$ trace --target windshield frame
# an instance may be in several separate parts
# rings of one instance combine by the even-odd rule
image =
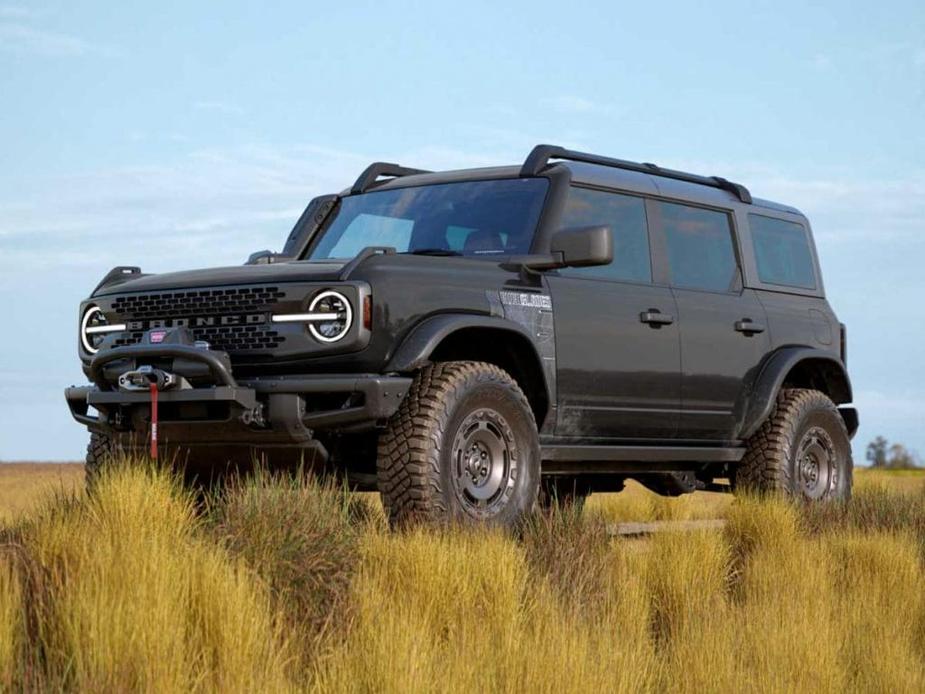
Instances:
[[[562,187],[559,179],[564,178],[560,174],[564,171],[566,188],[570,177],[564,167],[554,167],[553,169],[538,176],[522,177],[516,175],[486,176],[420,181],[396,179],[361,193],[343,195],[319,228],[315,232],[298,259],[313,262],[328,262],[352,259],[350,258],[313,258],[312,256],[341,213],[343,203],[351,198],[394,191],[473,183],[496,183],[510,181],[544,179],[546,183],[536,216],[536,220],[532,230],[528,253],[536,252],[536,248],[545,241],[548,246],[548,233],[544,233],[547,229],[550,216],[557,216],[554,210],[562,205],[553,203],[562,196],[558,193]],[[480,260],[500,260],[520,253],[498,253],[468,254],[451,252],[440,256]],[[414,250],[404,250],[396,253],[407,255],[415,254]],[[552,203],[553,215],[549,214]]]

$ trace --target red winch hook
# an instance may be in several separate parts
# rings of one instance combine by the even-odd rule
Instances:
[[[158,447],[157,443],[158,439],[158,386],[156,380],[149,383],[151,403],[151,427],[150,454],[152,459],[157,460],[158,456]]]

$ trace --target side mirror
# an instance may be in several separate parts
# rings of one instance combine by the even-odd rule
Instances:
[[[613,261],[613,244],[611,228],[606,225],[570,228],[557,232],[551,239],[550,252],[560,262],[562,267],[581,267],[607,265]]]
[[[268,250],[263,250],[251,254],[245,264],[250,265],[269,264],[290,259],[289,256]]]

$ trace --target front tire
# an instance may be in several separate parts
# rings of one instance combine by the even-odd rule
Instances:
[[[85,484],[88,492],[92,492],[104,467],[112,463],[120,454],[118,446],[110,436],[97,432],[91,432],[90,442],[88,443],[85,461]]]
[[[511,526],[533,511],[538,494],[540,456],[536,424],[527,399],[512,377],[497,366],[479,362],[446,362],[428,366],[418,373],[407,396],[380,438],[377,459],[378,486],[386,512],[392,525],[417,520],[435,522],[482,522]]]
[[[823,392],[807,389],[782,389],[771,416],[749,440],[747,452],[735,471],[734,484],[736,488],[761,493],[775,493],[806,501],[846,500],[851,497],[853,466],[850,441],[845,424],[834,403]]]

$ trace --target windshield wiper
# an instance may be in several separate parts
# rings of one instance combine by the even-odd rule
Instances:
[[[463,255],[461,252],[449,249],[441,248],[422,248],[420,249],[416,249],[406,252],[409,254],[418,255],[441,256],[459,256]]]

